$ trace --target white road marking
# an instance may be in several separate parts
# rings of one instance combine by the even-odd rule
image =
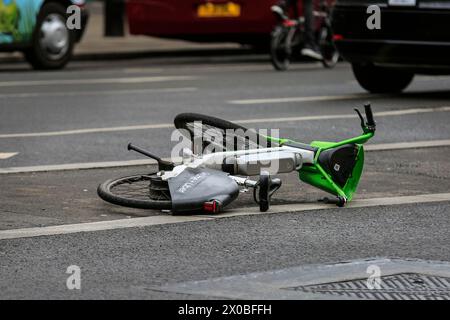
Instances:
[[[126,131],[143,130],[154,129],[169,128],[173,127],[173,124],[165,123],[159,124],[140,125],[130,126],[111,127],[99,128],[79,129],[59,131],[46,132],[30,133],[4,134],[0,134],[0,138],[15,138],[38,137],[61,136],[66,135],[70,135],[92,133],[96,133],[115,132]]]
[[[413,149],[420,148],[441,147],[450,146],[450,139],[445,140],[437,140],[425,141],[403,142],[395,143],[373,144],[369,144],[363,148],[367,151],[383,151],[392,150]]]
[[[420,76],[416,76],[414,80],[417,81],[417,80],[422,81],[436,81],[449,80],[450,78],[449,76],[432,76],[418,75]]]
[[[450,201],[450,193],[443,193],[439,194],[426,194],[410,196],[385,197],[381,198],[363,199],[358,199],[354,200],[347,205],[346,208],[357,208],[381,206],[400,205],[439,202]],[[312,203],[308,204],[291,204],[271,206],[270,212],[263,213],[259,211],[259,207],[232,210],[219,216],[207,215],[204,217],[209,218],[226,218],[238,216],[257,215],[263,214],[295,212],[330,209],[337,208],[335,205],[325,205],[321,203]]]
[[[27,133],[18,133],[0,134],[0,139],[18,138],[37,137],[59,136],[68,135],[94,133],[116,132],[168,128],[174,128],[173,123],[161,123],[159,124],[152,124],[114,127],[94,128],[79,129],[58,131]],[[352,114],[317,115],[313,116],[288,117],[272,118],[263,118],[240,120],[235,120],[231,122],[242,124],[265,123],[293,122],[325,120],[344,119],[357,118],[357,114]],[[400,116],[405,115],[426,113],[439,112],[446,112],[450,111],[450,106],[443,106],[441,107],[417,108],[374,112],[374,116],[377,117]]]
[[[273,66],[266,64],[246,64],[242,65],[238,64],[225,64],[220,66],[212,64],[213,65],[205,65],[199,66],[194,70],[197,72],[214,72],[218,71],[223,72],[237,72],[260,71],[267,71],[265,70],[273,71]],[[320,63],[310,63],[306,64],[299,64],[293,65],[290,68],[291,71],[298,70],[310,70],[319,69],[319,68],[323,70],[323,65]],[[184,70],[191,70],[191,67],[180,67],[176,69],[180,72]]]
[[[135,73],[141,74],[145,72],[146,73],[156,74],[165,72],[165,69],[161,68],[136,68],[136,72],[129,68],[125,67],[124,68],[102,69],[95,69],[86,70],[88,69],[80,70],[73,70],[75,69],[70,70],[68,69],[64,71],[64,75],[79,75],[83,77],[87,75],[103,75],[107,76],[112,74],[114,76],[121,74],[126,76],[130,74]],[[47,74],[40,73],[38,77],[41,80],[45,80],[44,76],[49,76],[48,79],[54,79],[54,77],[51,73]],[[97,67],[99,65],[91,64],[87,64],[83,66],[86,68]],[[143,72],[140,70],[145,70]]]
[[[35,172],[41,172],[64,171],[72,170],[93,169],[109,168],[122,167],[137,166],[150,165],[154,165],[158,163],[152,159],[142,159],[138,160],[116,161],[101,162],[79,163],[66,164],[54,165],[30,166],[24,167],[18,167],[0,168],[0,174],[26,173]],[[171,160],[173,159],[165,158],[163,160],[173,161]],[[181,159],[175,159],[176,162],[181,162]]]
[[[90,169],[112,168],[119,167],[139,166],[144,165],[155,165],[157,162],[151,159],[142,159],[140,160],[114,161],[104,162],[79,163],[52,165],[33,166],[21,167],[14,167],[0,168],[0,174],[14,174],[21,173],[40,172],[63,171],[71,170]],[[372,152],[375,151],[400,150],[405,149],[414,149],[436,147],[446,147],[450,146],[450,139],[444,140],[435,140],[425,141],[405,142],[393,143],[373,144],[369,144],[364,147],[366,151]],[[177,158],[173,159],[169,158],[164,158],[164,160],[171,161],[177,163],[181,163],[181,158]]]
[[[63,96],[61,97],[72,96],[88,96],[107,95],[138,94],[161,93],[192,92],[198,90],[198,88],[192,87],[181,87],[177,88],[175,87],[173,88],[165,88],[143,89],[121,90],[111,90],[89,91],[79,91],[57,92],[40,92],[20,93],[16,93],[0,94],[0,98],[23,98],[46,97],[56,97]]]
[[[0,160],[5,160],[15,156],[19,153],[16,152],[14,152],[2,153],[0,152]]]
[[[151,76],[147,77],[123,77],[115,78],[85,79],[60,79],[40,80],[18,81],[8,81],[0,82],[0,87],[12,87],[19,86],[17,87],[32,86],[58,85],[62,85],[105,84],[126,84],[147,83],[156,82],[179,81],[195,80],[199,77],[191,76]]]
[[[415,83],[417,81],[438,81],[449,80],[450,78],[447,76],[416,76],[414,79]],[[359,85],[359,83],[355,80],[349,80],[351,81],[346,81],[347,84],[356,85],[360,86]]]
[[[90,232],[152,226],[157,225],[204,221],[241,216],[268,214],[291,213],[302,212],[314,210],[324,210],[328,209],[345,210],[345,208],[339,209],[332,205],[312,203],[310,204],[295,204],[272,206],[269,212],[262,213],[255,207],[231,210],[223,214],[213,215],[180,216],[160,215],[147,217],[96,222],[54,226],[5,230],[0,231],[0,240],[48,236],[86,232]],[[378,198],[355,200],[348,205],[347,208],[357,208],[411,204],[415,204],[439,202],[450,201],[450,193],[442,193],[440,194],[425,194],[421,195]]]
[[[351,95],[321,96],[297,97],[270,98],[258,99],[231,100],[227,103],[241,105],[266,104],[284,103],[293,102],[302,102],[325,101],[331,101],[329,100],[336,101],[342,100],[365,99],[371,99],[388,96],[387,95],[375,94],[377,95],[371,94],[349,94]]]
[[[233,122],[244,124],[257,123],[286,122],[309,121],[325,120],[357,118],[357,116],[354,112],[353,114],[327,115],[306,116],[298,117],[291,117],[269,118],[252,119],[244,120],[238,120]],[[439,112],[446,112],[450,111],[450,106],[443,106],[441,107],[419,108],[405,109],[385,111],[375,112],[373,113],[375,117],[381,117],[398,116],[405,115],[426,113]],[[1,134],[0,138],[2,138]]]
[[[161,68],[146,67],[138,68],[134,68],[128,67],[130,68],[125,68],[121,70],[124,73],[161,73],[165,71],[165,69]],[[111,70],[114,72],[116,72],[116,70]],[[84,71],[83,72],[84,74]]]
[[[89,232],[107,230],[121,229],[125,228],[142,227],[155,225],[170,224],[184,222],[211,220],[212,218],[192,216],[184,216],[181,221],[178,216],[160,215],[161,216],[156,216],[141,218],[135,218],[105,221],[55,226],[6,230],[0,231],[0,240],[45,236],[83,232]]]
[[[0,168],[0,174],[24,173],[35,172],[67,171],[70,170],[95,169],[107,168],[124,167],[133,166],[154,165],[158,163],[154,160],[150,159],[142,159],[138,160],[117,161],[101,162],[79,163],[52,165],[32,166],[22,167],[18,167]],[[169,158],[164,160],[170,160]]]

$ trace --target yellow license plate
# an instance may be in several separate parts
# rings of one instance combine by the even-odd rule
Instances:
[[[201,18],[206,18],[227,17],[239,17],[241,14],[241,5],[231,2],[219,4],[209,3],[199,5],[197,11],[197,16]]]

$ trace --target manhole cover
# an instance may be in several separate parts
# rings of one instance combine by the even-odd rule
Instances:
[[[284,288],[285,289],[310,293],[325,294],[350,298],[385,300],[450,300],[450,278],[414,273],[403,273],[399,274],[382,276],[379,288],[368,289],[367,279],[357,279],[353,280],[312,285]]]
[[[407,260],[382,258],[367,258],[369,259],[356,260],[331,264],[300,266],[283,269],[267,271],[202,280],[171,284],[155,288],[155,290],[188,294],[203,295],[211,297],[252,300],[273,300],[336,299],[406,300],[450,300],[450,263],[441,261],[428,261],[412,259]],[[381,278],[375,278],[373,273],[374,267],[378,267]],[[379,288],[369,289],[368,283],[369,279],[372,288],[378,284]],[[374,278],[382,281],[373,283]]]

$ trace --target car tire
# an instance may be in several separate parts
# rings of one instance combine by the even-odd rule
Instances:
[[[414,77],[414,73],[406,71],[388,68],[377,67],[371,64],[354,64],[352,66],[353,72],[359,84],[366,90],[372,93],[398,93],[402,91],[410,84]]]
[[[68,63],[72,56],[75,40],[74,32],[68,29],[66,24],[67,16],[65,7],[57,3],[46,3],[41,9],[37,18],[37,22],[32,36],[31,45],[24,53],[26,60],[32,65],[34,69],[42,70],[61,69]]]

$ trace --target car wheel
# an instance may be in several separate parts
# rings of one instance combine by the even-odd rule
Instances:
[[[370,64],[352,64],[353,72],[358,82],[363,88],[372,93],[398,93],[405,89],[411,82],[414,76],[414,74],[410,72],[395,69],[378,67]]]
[[[32,46],[25,51],[25,57],[35,69],[59,69],[64,67],[71,58],[75,41],[73,32],[67,28],[66,23],[67,16],[65,8],[61,4],[55,3],[48,3],[43,6],[40,11],[32,38]]]

